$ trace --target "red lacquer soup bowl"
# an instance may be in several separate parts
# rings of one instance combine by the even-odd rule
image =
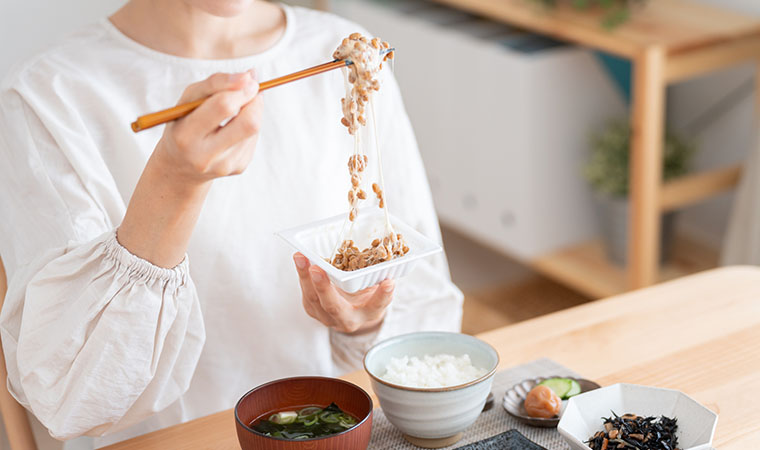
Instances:
[[[243,396],[238,402],[235,408],[236,431],[242,450],[366,450],[371,434],[373,402],[370,396],[361,388],[351,383],[339,379],[323,377],[292,377],[273,381],[254,388]],[[253,421],[263,416],[267,417],[271,414],[292,408],[294,410],[305,405],[318,405],[323,407],[335,402],[343,411],[350,414],[358,420],[357,425],[345,431],[328,436],[309,439],[293,440],[271,437],[256,432],[249,426]]]

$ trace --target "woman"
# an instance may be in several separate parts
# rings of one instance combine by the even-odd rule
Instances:
[[[112,17],[85,29],[17,68],[4,83],[0,97],[0,253],[8,270],[9,288],[0,321],[11,392],[60,440],[82,435],[103,436],[94,445],[105,444],[229,408],[249,388],[274,378],[304,374],[333,375],[358,368],[363,351],[379,339],[417,329],[457,330],[461,314],[461,294],[449,281],[445,258],[431,259],[396,284],[390,280],[351,296],[335,288],[318,268],[274,238],[275,231],[346,212],[349,181],[346,165],[353,141],[340,123],[343,77],[335,71],[259,94],[257,80],[269,79],[329,60],[335,47],[358,26],[328,14],[252,0],[131,0]],[[419,153],[395,83],[387,70],[376,100],[388,203],[393,213],[435,240],[440,236]],[[136,115],[207,96],[211,98],[190,115],[169,125],[133,135],[128,125]]]

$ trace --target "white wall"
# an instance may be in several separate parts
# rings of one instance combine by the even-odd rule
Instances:
[[[682,129],[733,93],[745,92],[731,103],[730,108],[706,121],[706,126],[700,127],[693,135],[701,147],[695,161],[695,169],[705,169],[729,165],[743,160],[754,142],[755,129],[754,112],[754,90],[742,90],[754,76],[756,68],[754,64],[748,64],[741,67],[733,68],[678,84],[669,90],[668,99],[668,120],[675,129]],[[732,204],[733,193],[721,195],[704,203],[685,209],[679,220],[679,229],[712,245],[719,246],[725,231]],[[733,9],[742,13],[760,16],[760,3],[756,0],[699,0],[702,2]]]
[[[756,15],[760,15],[760,4],[755,0],[698,0],[699,2],[722,7],[744,13]]]
[[[39,0],[1,0],[0,5],[0,78],[4,77],[10,67],[14,64],[45,48],[57,38],[78,28],[106,16],[119,8],[126,0],[67,0],[61,1]]]

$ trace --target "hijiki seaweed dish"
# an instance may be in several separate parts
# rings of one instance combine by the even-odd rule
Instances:
[[[670,418],[663,416],[658,418],[652,417],[644,417],[633,414],[626,414],[619,416],[612,412],[613,416],[608,418],[604,418],[604,430],[597,433],[586,442],[592,450],[628,449],[633,450],[678,450],[678,439],[676,435],[678,427],[676,418]]]
[[[339,270],[352,271],[367,267],[405,255],[409,250],[402,235],[395,232],[389,218],[387,200],[384,194],[384,184],[379,143],[374,109],[373,94],[380,89],[380,82],[377,76],[382,68],[385,60],[392,59],[394,55],[388,43],[376,37],[371,40],[358,33],[353,33],[340,44],[333,54],[334,58],[342,60],[350,60],[352,64],[343,69],[346,91],[345,97],[341,99],[343,116],[341,122],[354,138],[354,150],[348,161],[351,186],[348,193],[349,213],[329,262]],[[360,131],[367,123],[368,111],[374,137],[378,181],[371,186],[379,208],[384,211],[385,219],[384,233],[372,240],[370,246],[362,250],[357,247],[352,237],[354,226],[359,214],[359,202],[368,200],[368,196],[363,187],[363,176],[370,162],[365,150],[365,145],[360,136]]]

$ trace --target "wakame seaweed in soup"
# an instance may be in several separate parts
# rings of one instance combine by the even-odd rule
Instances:
[[[267,418],[258,418],[251,423],[251,427],[254,431],[267,436],[292,440],[308,439],[326,436],[339,433],[348,430],[357,424],[357,419],[341,410],[334,402],[324,408],[317,406],[309,406],[296,411],[283,411],[272,415]]]

